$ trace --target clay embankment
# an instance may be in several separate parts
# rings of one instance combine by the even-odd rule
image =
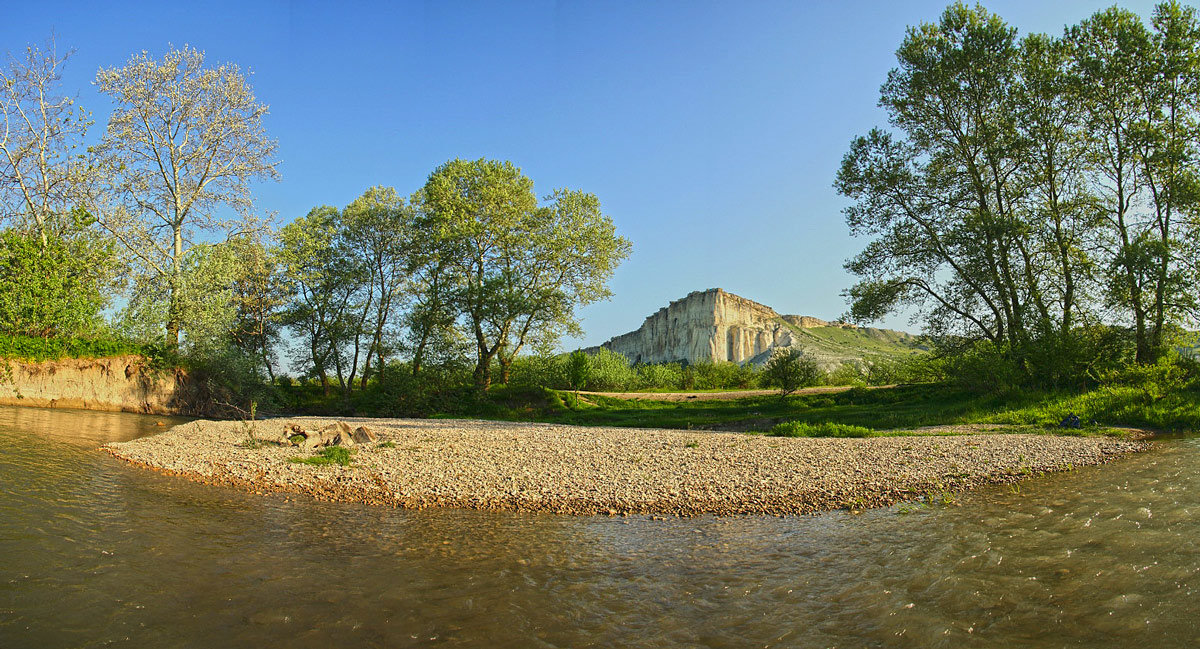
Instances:
[[[0,358],[0,405],[70,408],[155,414],[188,414],[196,411],[188,396],[187,376],[181,371],[152,369],[144,357],[129,355],[117,357],[93,359],[66,359],[36,363]]]

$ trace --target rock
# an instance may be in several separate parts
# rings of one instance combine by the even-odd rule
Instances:
[[[601,346],[627,357],[631,363],[654,363],[684,361],[689,363],[730,361],[740,363],[765,363],[776,348],[799,348],[811,355],[815,355],[798,330],[821,327],[857,328],[850,324],[829,322],[808,316],[780,315],[769,307],[718,288],[693,293],[668,305],[646,319],[638,330],[613,338]],[[848,360],[862,359],[862,351],[847,347],[844,352],[823,348],[816,354],[818,362],[831,369]],[[909,334],[884,330],[863,329],[859,332],[866,338],[879,337],[893,342],[899,351],[916,339]],[[593,354],[599,347],[586,350]]]
[[[351,433],[351,438],[358,443],[372,443],[378,440],[378,435],[366,426],[360,426]]]

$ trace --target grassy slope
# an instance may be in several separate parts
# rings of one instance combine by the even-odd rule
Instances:
[[[910,429],[925,426],[981,423],[1012,424],[1066,433],[1056,425],[1069,414],[1076,414],[1086,423],[1095,420],[1103,427],[1126,426],[1165,430],[1200,431],[1200,394],[1191,391],[1154,399],[1134,388],[1111,387],[1080,394],[1027,392],[1003,395],[980,394],[951,387],[932,385],[918,385],[874,390],[856,389],[841,393],[792,396],[784,400],[774,396],[721,401],[665,402],[652,399],[624,400],[590,396],[576,408],[569,393],[546,390],[543,395],[500,393],[472,415],[500,419],[544,421],[584,425],[694,429],[765,430],[782,421],[827,422],[863,426],[875,429]]]
[[[835,357],[856,357],[861,358],[883,356],[899,356],[908,355],[920,350],[918,338],[905,333],[879,329],[848,329],[836,326],[803,328],[788,323],[781,318],[777,321],[786,327],[796,335],[806,349],[814,350],[820,355]]]

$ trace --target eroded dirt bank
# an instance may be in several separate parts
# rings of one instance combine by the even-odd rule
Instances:
[[[142,356],[128,355],[98,359],[67,359],[35,363],[0,359],[0,405],[72,408],[168,415],[194,413],[186,375],[178,371],[154,369]]]

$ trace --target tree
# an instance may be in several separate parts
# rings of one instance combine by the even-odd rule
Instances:
[[[35,233],[42,247],[48,247],[53,236],[73,228],[72,210],[79,206],[80,188],[89,181],[93,172],[82,152],[84,138],[91,122],[89,115],[58,89],[61,71],[70,54],[58,56],[52,39],[44,50],[33,46],[27,48],[23,60],[10,55],[6,66],[0,68],[0,118],[3,122],[0,132],[0,205],[5,213],[22,231]]]
[[[329,374],[332,369],[337,375],[344,391],[350,386],[345,373],[347,361],[347,341],[359,330],[353,314],[356,296],[364,283],[362,270],[348,254],[341,237],[341,216],[337,208],[322,205],[282,228],[279,234],[280,245],[278,253],[285,279],[294,298],[284,312],[283,321],[303,343],[304,347],[299,357],[319,378],[327,395],[330,388]],[[355,344],[355,363],[358,350]]]
[[[95,192],[90,207],[102,226],[124,246],[148,278],[163,285],[166,302],[166,342],[176,347],[186,314],[180,297],[185,256],[199,233],[231,230],[234,222],[218,215],[222,206],[247,216],[252,205],[249,183],[259,179],[277,179],[276,142],[266,136],[262,123],[268,107],[257,101],[246,77],[236,65],[204,66],[204,53],[186,46],[181,50],[172,49],[160,60],[152,60],[146,51],[131,58],[123,68],[101,69],[95,84],[116,103],[101,148],[114,181],[110,192]],[[107,200],[110,195],[119,198],[115,203]]]
[[[94,332],[103,320],[101,312],[109,303],[110,276],[107,272],[112,256],[112,246],[85,236],[51,236],[43,240],[39,234],[25,234],[10,230],[0,233],[0,333],[47,337],[76,337]]]
[[[803,356],[800,350],[792,348],[776,350],[764,366],[760,380],[765,385],[780,388],[780,397],[785,397],[800,388],[817,384],[823,375],[816,362]]]
[[[1156,6],[1151,30],[1134,13],[1114,7],[1097,13],[1066,33],[1073,57],[1069,73],[1076,101],[1084,110],[1089,159],[1095,172],[1091,185],[1097,195],[1106,226],[1100,241],[1104,248],[1105,281],[1109,305],[1131,316],[1138,363],[1152,363],[1170,348],[1165,337],[1181,316],[1197,316],[1197,269],[1191,251],[1199,234],[1191,217],[1197,204],[1197,110],[1200,106],[1200,31],[1194,10],[1170,1]]]
[[[274,350],[282,338],[281,326],[282,310],[291,300],[290,288],[284,278],[280,262],[274,250],[257,237],[245,235],[231,239],[227,244],[239,262],[231,287],[232,299],[236,314],[232,334],[232,343],[244,352],[258,357],[270,380],[274,382],[275,376],[273,370]]]
[[[578,349],[568,355],[565,369],[568,387],[575,391],[575,403],[577,408],[579,404],[579,391],[587,386],[591,372],[591,362],[587,353]]]
[[[484,391],[490,386],[492,361],[499,357],[505,375],[514,357],[532,338],[555,339],[562,331],[576,331],[575,307],[608,297],[607,281],[618,263],[629,254],[629,242],[616,235],[610,219],[602,214],[595,196],[560,189],[549,197],[549,205],[539,206],[531,180],[510,162],[487,160],[466,161],[455,159],[436,168],[420,193],[421,229],[433,239],[434,254],[444,293],[476,345],[475,384]]]
[[[409,274],[415,269],[416,233],[414,229],[414,211],[392,187],[372,187],[343,210],[344,238],[353,244],[349,249],[360,258],[367,275],[368,306],[360,313],[361,329],[369,338],[362,374],[362,387],[366,386],[374,358],[380,374],[384,372],[388,355],[392,348],[388,343],[397,322],[397,314],[410,292]]]

